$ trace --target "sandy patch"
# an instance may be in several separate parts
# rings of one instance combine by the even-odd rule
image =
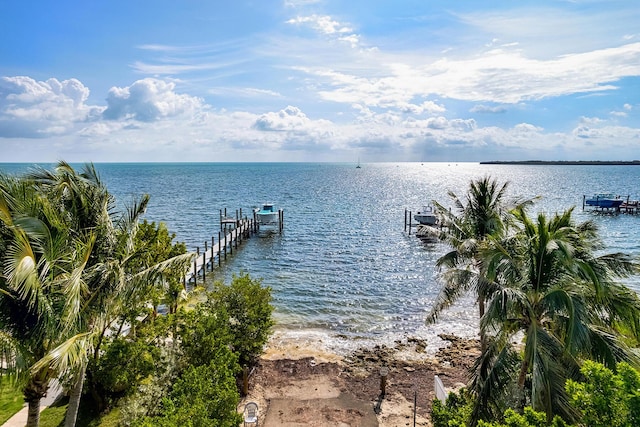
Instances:
[[[445,336],[452,344],[438,352],[435,357],[425,354],[423,342],[411,341],[397,344],[396,348],[379,347],[357,351],[345,357],[328,352],[313,345],[303,345],[299,342],[286,343],[280,342],[268,348],[250,376],[249,391],[239,406],[240,412],[246,402],[253,401],[259,404],[260,425],[268,427],[327,426],[396,427],[413,426],[415,421],[415,426],[430,426],[429,413],[434,394],[434,376],[438,375],[446,387],[454,388],[467,381],[467,373],[478,351],[476,341]],[[381,396],[380,369],[384,365],[388,370],[384,396]],[[408,351],[414,353],[409,359],[405,356]]]

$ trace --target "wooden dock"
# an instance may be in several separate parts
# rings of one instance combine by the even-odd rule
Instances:
[[[212,272],[216,266],[220,266],[242,243],[246,239],[259,232],[259,224],[254,214],[252,218],[244,217],[241,209],[236,211],[234,215],[228,215],[226,209],[220,211],[220,220],[219,218],[220,230],[217,236],[212,236],[210,242],[205,241],[202,250],[198,246],[195,252],[195,256],[183,279],[184,286],[195,286],[199,283],[205,283],[206,277],[208,272]],[[280,223],[277,231],[282,232],[283,226],[283,216],[280,212]]]

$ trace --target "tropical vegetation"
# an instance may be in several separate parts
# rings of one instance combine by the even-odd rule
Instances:
[[[478,425],[483,420],[505,420],[505,411],[510,408],[521,414],[526,406],[544,414],[546,423],[552,423],[556,415],[570,424],[582,416],[572,405],[565,384],[584,379],[580,369],[587,360],[598,361],[613,370],[623,360],[635,367],[639,366],[638,356],[629,345],[640,340],[640,300],[637,294],[619,283],[620,279],[638,272],[638,263],[623,253],[605,254],[594,222],[575,223],[572,209],[552,215],[541,213],[532,219],[527,212],[530,203],[517,203],[507,206],[503,201],[506,185],[501,186],[488,177],[471,183],[466,205],[454,198],[458,210],[452,214],[439,203],[443,227],[433,233],[453,248],[437,262],[444,271],[445,284],[428,320],[434,321],[439,313],[466,291],[475,291],[480,308],[479,332],[481,339],[481,352],[473,368],[469,389],[473,404],[469,420],[470,425]]]
[[[569,424],[557,415],[549,422],[546,414],[535,410],[528,406],[519,411],[510,408],[506,410],[500,421],[478,421],[479,427],[541,427],[549,425],[557,427],[585,426],[594,427],[632,427],[640,425],[640,373],[625,362],[620,362],[614,370],[607,368],[603,363],[586,360],[581,369],[582,381],[568,380],[565,386],[569,399],[569,404],[580,420],[575,424]],[[470,424],[475,399],[468,389],[462,389],[457,392],[452,392],[444,403],[437,400],[433,402],[431,417],[434,427],[462,427]]]
[[[201,295],[198,310],[186,310],[183,305],[189,297],[181,280],[193,256],[182,243],[174,243],[165,225],[140,221],[150,198],[143,196],[120,211],[92,164],[88,164],[79,172],[63,161],[51,170],[37,168],[22,176],[0,176],[0,359],[6,368],[0,371],[1,376],[11,375],[29,405],[28,427],[39,424],[39,403],[53,380],[60,381],[70,395],[64,425],[75,425],[80,402],[94,406],[100,412],[107,411],[126,399],[137,399],[138,412],[130,411],[130,422],[177,422],[195,414],[184,414],[183,402],[189,389],[205,379],[215,379],[214,383],[198,390],[202,403],[198,408],[200,416],[207,418],[201,425],[228,425],[211,423],[210,419],[237,421],[235,406],[238,396],[235,378],[242,364],[251,363],[266,341],[271,323],[270,290],[246,275],[234,278],[231,285],[217,284],[213,293]],[[142,404],[145,387],[161,393],[145,395],[146,400],[154,399],[153,406]],[[159,306],[167,306],[168,316],[157,316]]]

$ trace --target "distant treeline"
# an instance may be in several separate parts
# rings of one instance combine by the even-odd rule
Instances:
[[[640,165],[640,160],[624,161],[554,161],[532,160],[526,160],[524,161],[488,161],[480,162],[480,164],[493,164],[522,165]]]

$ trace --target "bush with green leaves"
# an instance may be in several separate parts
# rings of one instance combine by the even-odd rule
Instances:
[[[467,389],[461,389],[458,393],[452,392],[448,395],[445,405],[439,399],[434,399],[431,412],[431,419],[433,427],[466,427],[471,425],[471,416],[474,404],[473,397]],[[479,420],[477,426],[483,427],[572,427],[556,416],[549,424],[545,412],[534,411],[531,407],[525,407],[523,413],[521,414],[512,409],[506,409],[503,420],[490,422]]]
[[[585,361],[581,369],[585,381],[580,382],[569,380],[566,384],[566,388],[569,395],[571,404],[581,413],[581,424],[593,427],[605,426],[610,427],[640,426],[640,374],[627,363],[618,363],[616,373],[601,364],[591,361]]]
[[[473,406],[473,398],[467,389],[463,388],[456,392],[450,392],[444,404],[437,398],[432,401],[431,420],[434,427],[466,427],[469,423]]]
[[[101,391],[107,395],[112,397],[125,395],[133,391],[142,379],[146,378],[154,372],[156,366],[154,361],[158,359],[160,351],[158,347],[140,340],[133,340],[125,338],[116,338],[106,346],[104,355],[97,360],[97,364],[90,367],[89,371],[93,380]]]
[[[234,375],[227,365],[232,362],[233,357],[230,352],[218,352],[218,357],[208,365],[189,367],[175,383],[170,394],[162,400],[159,416],[142,418],[131,424],[135,427],[174,427],[180,425],[198,427],[235,427],[243,420],[236,410],[239,399]]]
[[[518,413],[512,409],[506,409],[503,422],[487,422],[480,420],[478,423],[478,427],[555,427],[572,427],[567,424],[558,416],[554,417],[551,423],[548,423],[546,413],[533,410],[531,407],[525,407],[522,414]]]
[[[234,350],[239,356],[239,364],[244,365],[251,364],[261,353],[271,333],[271,328],[274,323],[272,318],[273,308],[272,304],[271,288],[262,286],[261,280],[252,278],[246,273],[233,276],[230,286],[220,282],[215,283],[211,294],[215,313],[226,313],[229,320],[229,329],[231,336],[231,343]]]
[[[587,360],[581,366],[582,381],[568,380],[565,385],[568,396],[570,409],[577,413],[577,425],[593,427],[631,427],[640,426],[640,373],[629,364],[622,362],[617,365],[615,372],[598,362]],[[463,389],[458,393],[450,393],[445,405],[435,398],[432,407],[431,415],[433,427],[462,427],[470,424],[474,396]],[[571,427],[557,415],[549,423],[545,413],[535,411],[528,406],[520,413],[512,409],[507,409],[502,420],[496,421],[478,421],[478,427]]]
[[[157,371],[138,386],[139,393],[122,402],[124,424],[138,427],[187,425],[194,426],[236,426],[239,421],[236,406],[239,400],[236,376],[241,372],[239,360],[249,362],[259,355],[268,338],[273,321],[270,289],[262,286],[260,281],[251,279],[248,274],[234,277],[230,285],[216,283],[213,291],[206,294],[206,298],[191,309],[179,308],[176,313],[161,317],[139,329],[138,339],[155,343],[164,349],[162,363],[157,363]]]
[[[233,339],[229,329],[229,322],[227,312],[218,312],[210,294],[207,300],[199,303],[191,310],[179,310],[175,316],[175,333],[181,351],[179,366],[193,366],[208,365],[215,351],[222,347],[231,347]],[[234,369],[239,370],[239,366],[234,366]]]

